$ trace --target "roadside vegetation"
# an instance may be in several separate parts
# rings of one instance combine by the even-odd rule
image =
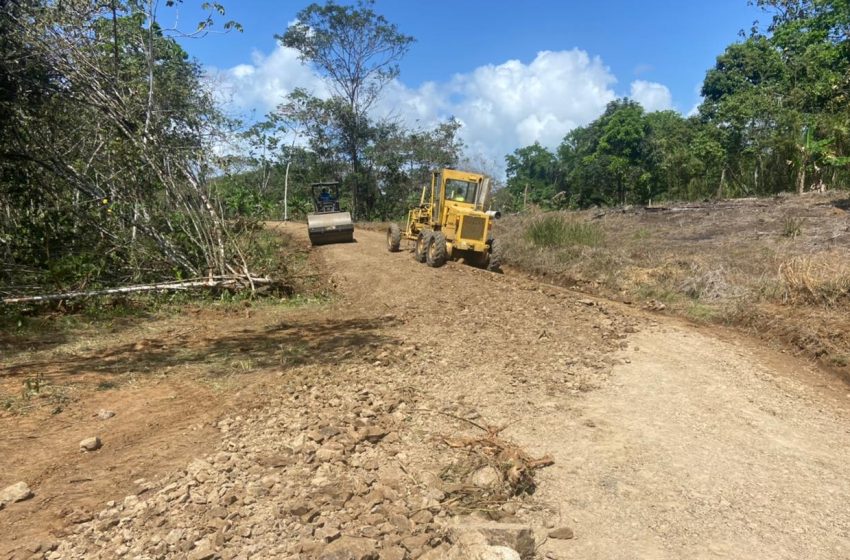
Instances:
[[[847,194],[833,193],[709,203],[678,203],[650,209],[596,209],[583,211],[535,212],[511,216],[499,221],[497,233],[504,242],[504,260],[509,266],[563,286],[703,322],[739,326],[765,339],[819,359],[850,374],[850,320],[845,310],[850,303],[850,201]]]

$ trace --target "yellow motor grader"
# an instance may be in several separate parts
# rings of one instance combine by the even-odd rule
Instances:
[[[417,261],[433,267],[440,267],[449,259],[462,259],[466,262],[495,271],[500,270],[501,256],[499,244],[492,236],[492,222],[501,216],[498,212],[483,210],[490,188],[490,180],[484,175],[452,169],[443,169],[433,172],[430,185],[423,188],[418,206],[410,209],[404,230],[394,223],[389,226],[387,233],[387,244],[390,252],[399,252],[403,238],[414,242],[414,256]]]

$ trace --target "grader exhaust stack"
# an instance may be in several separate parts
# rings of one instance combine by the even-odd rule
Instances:
[[[350,213],[341,210],[339,200],[339,183],[335,182],[313,183],[311,186],[315,212],[307,214],[308,234],[312,245],[318,245],[347,242],[353,241],[354,225]]]

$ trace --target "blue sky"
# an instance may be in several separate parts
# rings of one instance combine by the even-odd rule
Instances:
[[[754,20],[768,21],[768,16],[743,0],[611,0],[581,1],[528,0],[521,2],[470,0],[376,0],[375,9],[417,40],[401,64],[400,80],[389,89],[379,111],[424,127],[453,114],[463,121],[465,141],[483,157],[500,161],[506,152],[536,139],[553,148],[570,128],[592,121],[612,97],[634,96],[649,109],[675,109],[687,114],[699,101],[698,88],[707,70],[727,45],[737,40],[739,29],[749,30]],[[227,18],[241,22],[245,31],[184,41],[186,49],[212,72],[228,95],[224,100],[235,113],[260,115],[271,109],[296,85],[322,92],[321,82],[273,40],[308,2],[260,0],[225,1]],[[188,27],[199,18],[198,1],[186,0],[180,11],[181,27]],[[162,10],[163,23],[168,24],[174,11]]]

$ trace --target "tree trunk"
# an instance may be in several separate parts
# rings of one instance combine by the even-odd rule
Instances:
[[[718,187],[717,195],[717,199],[723,199],[724,193],[724,189],[726,178],[726,166],[722,170],[720,181]]]
[[[797,184],[796,186],[798,194],[803,194],[805,190],[806,178],[806,164],[805,160],[801,162],[800,168],[797,175]]]
[[[289,173],[291,162],[292,161],[288,161],[286,167],[285,174],[284,197],[284,213],[283,220],[288,222],[288,187]]]

